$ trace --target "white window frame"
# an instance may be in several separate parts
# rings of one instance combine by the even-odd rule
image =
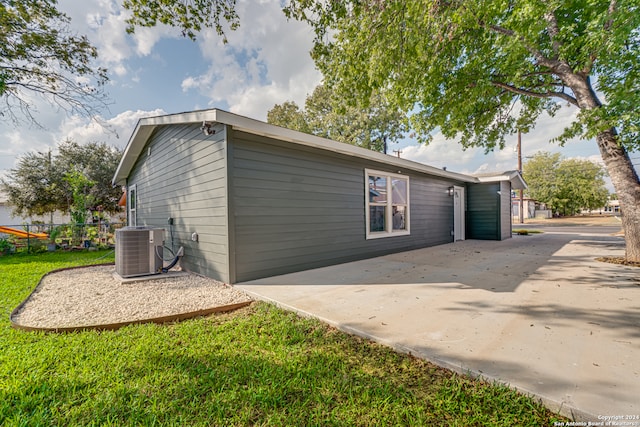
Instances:
[[[370,169],[364,169],[365,193],[365,217],[366,239],[374,239],[410,235],[410,181],[409,176],[400,174]],[[385,231],[370,231],[370,205],[380,205],[371,203],[370,204],[369,186],[369,176],[377,176],[386,178],[386,183],[387,199],[385,207]],[[392,179],[401,179],[406,181],[406,204],[393,204]],[[406,227],[402,230],[393,230],[393,206],[405,206],[405,219]]]
[[[127,198],[128,220],[128,226],[137,226],[137,213],[136,215],[138,202],[137,193],[137,185],[133,184],[128,187],[127,192]],[[132,205],[131,200],[133,195],[134,202]]]

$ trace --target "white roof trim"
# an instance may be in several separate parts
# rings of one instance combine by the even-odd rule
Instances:
[[[483,182],[478,178],[463,174],[452,172],[415,162],[384,154],[359,147],[284,128],[221,110],[217,109],[210,109],[145,118],[139,120],[129,140],[112,181],[113,185],[124,184],[149,137],[156,127],[165,125],[209,122],[214,122],[230,126],[237,130],[302,145],[378,162],[384,163],[390,166],[414,171],[462,182],[473,183]]]
[[[510,181],[513,190],[527,189],[528,187],[522,176],[520,172],[516,170],[512,171],[506,171],[501,174],[489,175],[484,175],[476,176],[476,179],[481,183],[495,182],[506,181]]]

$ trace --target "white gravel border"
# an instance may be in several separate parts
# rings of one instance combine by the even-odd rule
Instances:
[[[190,273],[184,276],[170,277],[159,275],[157,279],[131,282],[122,282],[114,277],[115,265],[68,269],[51,273],[43,277],[39,285],[12,316],[12,321],[20,327],[48,329],[86,327],[148,320],[194,312],[251,301],[247,294],[215,280]]]

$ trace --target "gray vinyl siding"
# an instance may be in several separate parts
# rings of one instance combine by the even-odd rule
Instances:
[[[176,251],[182,245],[185,249],[185,255],[181,261],[183,268],[229,283],[229,263],[227,211],[227,182],[225,127],[221,125],[215,126],[215,135],[205,136],[196,124],[184,125],[160,126],[155,130],[128,178],[128,185],[137,184],[137,225],[155,226],[165,228],[165,241],[167,246],[171,246],[168,218],[174,218],[173,237]],[[198,233],[199,241],[194,243],[190,237],[194,232]]]
[[[500,184],[501,203],[500,208],[501,240],[507,239],[512,237],[512,215],[511,186],[510,182],[502,181]]]
[[[489,240],[500,240],[500,196],[499,192],[500,188],[500,183],[493,183],[489,184],[472,184],[467,186],[467,213],[466,217],[467,225],[466,230],[468,239]]]
[[[238,282],[340,263],[405,250],[451,242],[453,225],[453,200],[447,194],[447,188],[455,183],[410,172],[410,235],[365,240],[365,168],[398,173],[386,165],[321,150],[298,146],[234,130],[229,137],[232,155],[230,159],[230,221],[233,225],[235,272],[234,281]]]

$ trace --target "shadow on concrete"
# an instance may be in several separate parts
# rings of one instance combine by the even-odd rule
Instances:
[[[343,330],[373,339],[401,351],[419,356],[456,371],[507,382],[522,391],[538,396],[551,409],[578,420],[596,420],[598,415],[637,412],[640,408],[635,397],[640,393],[638,364],[640,329],[640,306],[637,302],[640,289],[640,269],[595,261],[596,257],[621,255],[624,250],[624,239],[603,234],[574,232],[517,236],[505,241],[465,241],[238,284],[241,288],[284,307],[319,318]]]
[[[500,314],[515,314],[523,316],[540,325],[549,325],[546,327],[574,327],[578,325],[602,332],[604,328],[619,338],[621,343],[633,343],[640,338],[640,305],[632,306],[625,306],[624,308],[602,307],[596,309],[592,307],[584,308],[568,304],[555,303],[545,304],[528,304],[516,306],[482,302],[472,302],[466,301],[457,307],[444,308],[444,310],[454,312],[468,312],[472,310],[478,310]]]
[[[575,276],[575,266],[583,263],[592,264],[596,257],[618,255],[624,247],[624,239],[606,235],[588,236],[577,234],[555,233],[513,237],[504,241],[488,241],[470,240],[392,254],[380,257],[245,282],[237,285],[281,286],[286,285],[337,286],[408,285],[426,284],[465,289],[481,289],[493,292],[514,292],[524,280],[549,280],[557,277],[566,279],[566,270],[572,268],[572,282],[602,284],[621,270],[621,266],[602,263],[585,266],[589,274]],[[546,270],[544,277],[536,275],[543,266]],[[570,242],[571,250],[565,249]]]
[[[612,308],[600,311],[568,307],[562,304],[517,306],[477,303],[470,306],[466,303],[461,307],[445,309],[450,312],[458,312],[461,325],[469,311],[476,310],[486,316],[488,311],[512,317],[526,317],[527,323],[512,331],[514,336],[503,341],[495,340],[495,335],[504,333],[508,328],[497,325],[494,331],[485,331],[487,343],[495,341],[495,348],[489,354],[474,346],[468,347],[452,341],[451,346],[440,343],[425,344],[422,333],[404,334],[400,332],[389,332],[384,324],[374,325],[358,320],[334,323],[339,329],[362,336],[392,347],[396,350],[428,360],[458,373],[504,383],[536,398],[553,411],[577,421],[597,421],[599,415],[610,415],[623,410],[633,414],[639,409],[633,395],[638,374],[633,372],[638,351],[636,343],[640,333],[640,307],[618,309]],[[620,367],[621,357],[607,357],[607,351],[595,350],[591,347],[606,347],[616,343],[617,347],[608,349],[614,352],[624,352],[629,363]],[[598,335],[593,342],[588,342],[589,329],[593,329]],[[429,320],[425,320],[417,329],[430,330]],[[584,342],[576,346],[567,335]],[[543,339],[540,335],[556,333],[551,339]],[[527,331],[529,326],[538,334]],[[452,315],[438,314],[450,319]],[[515,352],[513,346],[522,346]]]

